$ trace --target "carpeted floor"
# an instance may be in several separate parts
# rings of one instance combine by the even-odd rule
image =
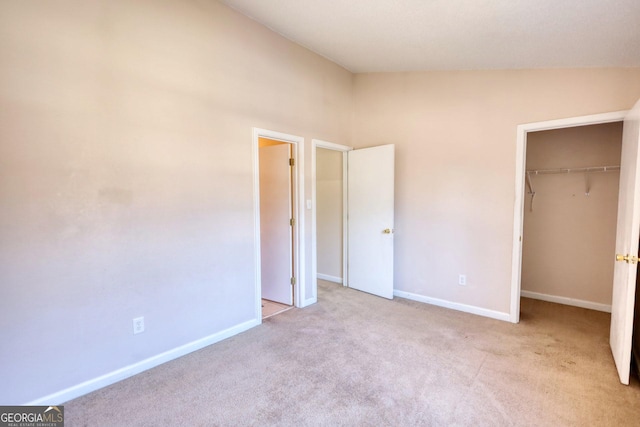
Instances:
[[[421,425],[496,426],[507,425],[540,426],[615,426],[640,424],[640,385],[634,377],[631,387],[620,385],[608,345],[609,314],[526,299],[522,301],[521,323],[516,325],[401,299],[387,300],[325,282],[319,282],[319,303],[304,309],[293,309],[266,320],[261,326],[65,404],[66,426],[245,426],[291,425],[300,426],[410,426]]]

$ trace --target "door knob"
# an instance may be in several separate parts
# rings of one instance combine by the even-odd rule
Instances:
[[[383,233],[387,234],[391,234],[395,231],[393,229],[387,228],[388,229],[384,229],[383,232]]]
[[[636,264],[638,261],[638,257],[632,255],[628,255],[616,254],[616,261],[624,261],[631,264]]]

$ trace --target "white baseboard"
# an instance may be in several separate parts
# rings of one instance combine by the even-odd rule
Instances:
[[[609,305],[582,300],[565,297],[551,295],[528,291],[521,290],[521,297],[523,297],[572,306],[610,313],[611,313],[611,305]]]
[[[103,375],[68,388],[34,400],[25,404],[29,406],[36,405],[58,405],[91,392],[115,383],[162,364],[203,348],[210,345],[245,331],[260,324],[260,319],[254,319],[222,331],[162,353]]]
[[[341,284],[343,284],[343,279],[339,277],[330,275],[320,274],[322,273],[317,273],[317,279],[333,282]]]
[[[408,292],[397,290],[394,289],[394,295],[399,297],[433,305],[446,308],[486,317],[504,321],[511,321],[509,313],[495,311],[478,307],[449,301],[425,296]]]

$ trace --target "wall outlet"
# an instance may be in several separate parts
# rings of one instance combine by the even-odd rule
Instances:
[[[145,329],[144,324],[144,317],[138,317],[133,319],[133,334],[138,334],[144,332]]]
[[[458,284],[462,286],[466,286],[466,275],[461,274],[459,275]]]

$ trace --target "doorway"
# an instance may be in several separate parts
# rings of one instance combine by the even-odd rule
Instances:
[[[300,230],[304,228],[299,207],[304,176],[302,166],[297,160],[303,156],[303,138],[263,129],[253,128],[254,177],[254,220],[256,285],[255,312],[255,320],[261,320],[299,305],[304,281],[301,272],[301,265],[300,261],[303,257],[303,241],[300,237]]]
[[[323,280],[347,287],[348,283],[347,240],[347,153],[353,149],[351,147],[320,140],[312,139],[312,162],[311,166],[312,184],[312,198],[310,206],[312,210],[312,281],[313,285],[312,303],[317,302],[317,280]],[[336,214],[340,215],[340,219],[336,221]]]
[[[526,187],[524,204],[521,297],[580,307],[610,313],[613,287],[613,263],[610,256],[615,250],[622,135],[622,122],[609,123],[531,132],[527,134],[526,163]]]
[[[516,165],[516,196],[514,214],[514,237],[512,265],[512,284],[510,321],[517,323],[520,317],[520,299],[522,267],[522,251],[524,196],[527,132],[564,128],[585,125],[624,121],[623,126],[615,248],[615,257],[611,254],[611,261],[615,261],[614,268],[609,341],[611,350],[621,383],[628,385],[631,364],[633,315],[636,283],[638,243],[640,235],[640,102],[639,100],[631,110],[521,125],[517,128]],[[572,253],[568,253],[564,257],[570,262]]]
[[[314,185],[313,190],[314,207],[313,212],[313,249],[315,279],[333,283],[348,287],[346,270],[347,260],[347,186],[347,153],[351,148],[321,141],[313,140],[313,161],[312,172]]]
[[[392,300],[394,293],[393,284],[394,206],[395,146],[391,144],[358,149],[313,139],[312,144],[312,200],[308,201],[307,208],[312,208],[312,302],[317,302],[317,280],[327,276],[318,276],[318,190],[317,152],[320,148],[342,152],[343,223],[342,234],[342,285],[348,287]]]
[[[294,164],[291,144],[276,140],[260,137],[259,142],[260,215],[261,267],[261,273],[262,319],[281,313],[292,306],[294,298],[293,279],[295,275],[293,270],[294,260],[294,238],[293,227],[295,223],[295,218],[293,214],[294,198],[293,187],[293,168]]]
[[[624,121],[627,111],[614,112],[534,123],[519,125],[517,130],[516,157],[515,194],[513,243],[512,260],[512,271],[510,307],[510,321],[517,324],[520,319],[520,302],[521,294],[523,234],[526,187],[526,161],[527,135],[532,132],[601,124]]]

